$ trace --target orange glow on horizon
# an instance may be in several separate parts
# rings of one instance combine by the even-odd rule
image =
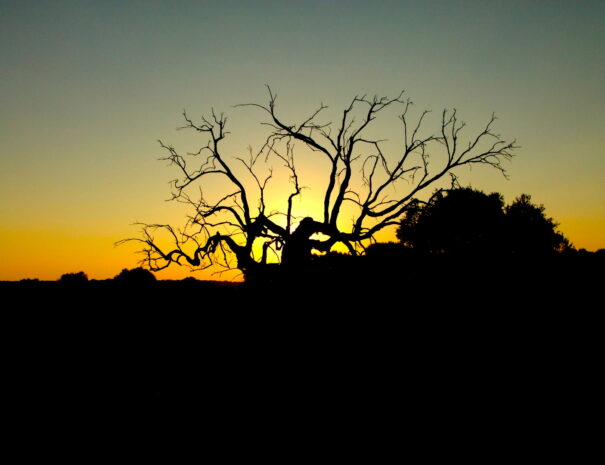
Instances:
[[[0,269],[0,281],[12,281],[27,279],[58,280],[62,274],[83,271],[92,279],[109,279],[115,277],[123,268],[133,268],[139,266],[138,261],[140,257],[136,254],[137,247],[135,243],[115,247],[114,241],[124,238],[101,235],[77,235],[53,231],[15,230],[0,230],[0,254],[2,258]],[[584,248],[591,252],[605,247],[604,235],[595,235],[594,231],[605,231],[605,220],[580,219],[566,218],[561,221],[560,229],[570,240],[577,249]],[[219,280],[240,281],[243,279],[238,269],[216,274],[210,270],[197,271],[192,273],[188,267],[173,265],[155,274],[158,279],[182,279],[190,276],[203,280]],[[394,230],[381,232],[376,239],[381,242],[395,241]],[[346,247],[339,243],[332,251],[347,253]]]

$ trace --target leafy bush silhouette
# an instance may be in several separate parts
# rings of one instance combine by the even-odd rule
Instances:
[[[74,273],[67,273],[63,274],[60,278],[60,282],[64,283],[75,284],[88,282],[88,276],[82,271]]]
[[[123,269],[119,274],[114,277],[114,280],[120,283],[139,284],[145,284],[152,283],[156,282],[156,276],[148,270],[141,267],[130,269]]]

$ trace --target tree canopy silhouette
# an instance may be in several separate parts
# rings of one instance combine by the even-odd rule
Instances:
[[[501,195],[495,193],[487,195],[480,191],[469,188],[463,188],[446,191],[438,191],[425,203],[415,202],[407,211],[397,231],[397,236],[401,242],[417,251],[438,254],[454,254],[475,255],[485,253],[492,253],[502,248],[504,237],[504,203]]]
[[[72,273],[67,273],[63,274],[60,278],[60,281],[64,283],[75,284],[80,283],[84,283],[88,281],[88,277],[86,273],[82,271],[78,272]]]
[[[489,254],[527,256],[545,255],[570,248],[569,241],[556,229],[557,225],[552,218],[545,216],[545,206],[532,204],[530,195],[524,194],[514,200],[512,204],[505,206],[502,195],[495,193],[489,194],[470,188],[459,188],[446,191],[437,191],[426,203],[418,202],[411,206],[405,214],[397,231],[397,236],[404,245],[423,253],[474,256]]]
[[[569,240],[556,229],[558,225],[552,218],[545,216],[545,206],[533,204],[530,195],[523,194],[511,204],[505,207],[507,226],[508,246],[513,254],[521,256],[536,255],[544,255],[567,250],[571,247]]]
[[[265,117],[261,124],[269,130],[260,149],[243,157],[228,153],[223,144],[228,135],[226,116],[214,113],[196,122],[184,111],[185,128],[198,133],[203,141],[199,150],[191,154],[183,154],[171,145],[159,141],[166,154],[165,159],[176,168],[180,176],[172,182],[174,200],[187,204],[192,211],[182,229],[167,224],[142,224],[142,236],[124,240],[142,243],[143,263],[147,268],[157,271],[174,264],[200,269],[215,265],[228,269],[238,268],[248,278],[265,269],[270,262],[280,263],[282,269],[297,270],[310,261],[313,252],[328,253],[339,243],[352,255],[362,254],[366,245],[383,229],[398,226],[400,217],[418,205],[415,198],[442,183],[454,182],[457,170],[463,167],[485,165],[506,173],[501,161],[512,158],[516,143],[502,139],[493,129],[495,116],[491,116],[483,127],[468,138],[463,138],[465,123],[460,120],[456,110],[443,110],[434,130],[426,130],[427,110],[412,116],[412,101],[403,98],[403,92],[394,98],[357,96],[341,111],[336,123],[320,121],[327,107],[322,104],[308,116],[296,121],[288,121],[278,112],[276,95],[268,88],[268,104],[250,103],[235,106],[259,110]],[[303,196],[304,180],[299,168],[300,151],[305,158],[311,157],[325,171],[313,173],[324,177],[321,212],[316,218],[297,216],[295,202]],[[397,107],[401,128],[401,147],[394,154],[376,134],[378,117]],[[278,167],[288,178],[289,192],[278,199],[269,199],[269,191]],[[221,178],[225,190],[218,195],[211,195],[210,178]],[[170,241],[170,245],[158,239],[162,232]],[[281,206],[269,207],[272,202]]]
[[[156,276],[148,270],[141,267],[130,269],[124,269],[117,275],[113,279],[117,282],[133,284],[139,284],[152,283],[156,281]]]

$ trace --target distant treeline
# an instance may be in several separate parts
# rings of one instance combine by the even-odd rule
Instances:
[[[215,281],[203,281],[190,277],[180,280],[157,280],[153,273],[141,268],[125,270],[110,280],[89,280],[84,272],[64,274],[59,281],[49,282],[34,280],[0,284],[2,290],[13,290],[29,299],[38,299],[40,295],[61,298],[62,304],[85,307],[110,301],[109,311],[119,308],[186,308],[190,310],[255,307],[272,308],[276,305],[286,308],[297,303],[308,306],[323,305],[334,307],[335,302],[359,305],[367,298],[397,302],[405,301],[412,307],[430,296],[429,302],[434,304],[446,302],[455,296],[464,295],[478,299],[499,295],[499,302],[512,301],[524,295],[550,303],[565,300],[582,299],[598,290],[605,277],[605,249],[594,252],[571,249],[545,256],[496,255],[429,253],[398,243],[380,243],[369,246],[364,256],[354,256],[334,252],[314,257],[309,264],[296,270],[285,270],[276,264],[267,266],[265,273],[256,275],[256,279],[238,283]]]

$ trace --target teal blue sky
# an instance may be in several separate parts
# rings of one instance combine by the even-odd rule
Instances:
[[[0,1],[0,6],[0,231],[5,239],[1,253],[8,258],[0,279],[27,277],[16,261],[35,267],[37,257],[31,250],[37,243],[38,251],[54,247],[50,237],[75,244],[69,266],[76,267],[83,247],[95,247],[110,265],[93,264],[91,254],[82,253],[81,268],[98,277],[109,277],[123,266],[112,242],[133,232],[132,222],[174,220],[174,209],[163,200],[169,196],[168,182],[174,174],[161,161],[157,139],[177,140],[182,109],[201,116],[212,107],[229,114],[233,141],[245,145],[259,142],[254,130],[261,114],[232,107],[241,102],[266,102],[266,83],[277,92],[283,114],[292,119],[303,117],[322,102],[337,112],[356,94],[395,95],[403,89],[419,109],[456,108],[470,127],[482,125],[494,111],[498,117],[496,129],[505,138],[516,139],[521,147],[508,167],[510,180],[482,170],[463,174],[460,182],[488,191],[502,192],[507,202],[526,192],[561,224],[561,229],[576,246],[592,250],[605,246],[605,152],[603,148],[605,60],[605,1],[297,1]],[[48,251],[42,275],[53,278],[68,270]]]

